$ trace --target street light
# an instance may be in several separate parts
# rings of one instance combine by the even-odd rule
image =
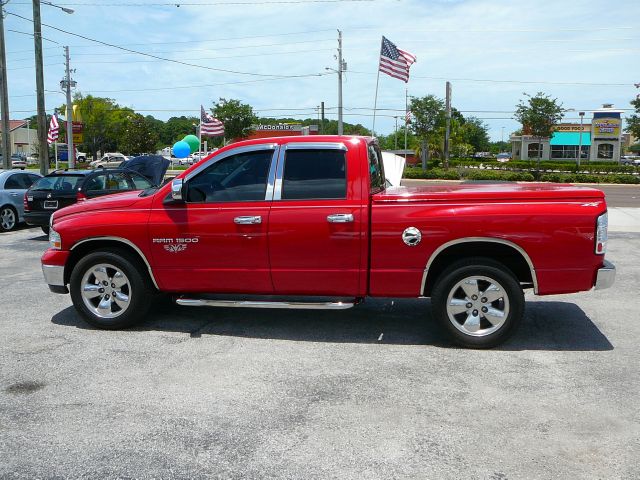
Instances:
[[[53,4],[53,3],[47,1],[41,0],[41,3],[61,9],[64,12],[68,14],[72,14],[74,13],[74,9],[68,8]]]
[[[44,175],[48,174],[49,162],[47,135],[47,131],[46,112],[44,90],[43,63],[42,43],[41,20],[40,8],[41,0],[33,0],[34,45],[35,55],[36,80],[37,102],[37,122],[39,146],[40,173]],[[68,8],[56,5],[48,1],[42,1],[44,4],[58,8],[68,14],[72,14],[75,10]]]

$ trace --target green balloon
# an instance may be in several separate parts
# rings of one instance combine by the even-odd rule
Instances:
[[[188,135],[184,137],[182,141],[186,142],[189,146],[192,154],[197,151],[198,151],[200,146],[200,142],[197,136],[193,135]]]

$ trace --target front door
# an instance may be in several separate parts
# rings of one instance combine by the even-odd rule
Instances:
[[[361,185],[358,158],[341,143],[322,143],[294,142],[281,147],[275,183],[274,199],[269,220],[269,247],[272,278],[276,294],[286,295],[360,296],[365,287],[361,279],[361,269],[366,267],[366,257],[363,258],[365,236],[362,230],[366,223],[362,216],[367,212],[362,203]]]
[[[257,145],[230,150],[210,159],[184,178],[184,202],[173,201],[169,195],[154,202],[149,221],[150,244],[156,277],[160,285],[173,291],[269,294],[273,292],[269,269],[267,236],[271,199],[267,199],[267,181],[271,168],[275,169],[275,145]]]

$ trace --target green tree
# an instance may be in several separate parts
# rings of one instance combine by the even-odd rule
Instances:
[[[182,116],[178,117],[171,117],[167,122],[155,121],[163,123],[162,125],[152,122],[158,127],[160,127],[159,135],[162,146],[171,146],[176,142],[182,140],[187,135],[195,133],[195,129],[199,122],[199,118],[192,116]]]
[[[538,144],[538,154],[537,158],[538,170],[542,153],[541,140],[543,138],[551,137],[555,125],[559,123],[565,111],[557,100],[539,91],[535,96],[524,93],[527,100],[521,100],[517,106],[514,117],[523,125],[523,131],[537,138]]]
[[[626,131],[632,134],[635,138],[640,138],[640,98],[636,98],[630,102],[635,109],[634,114],[627,118],[627,124]]]
[[[410,103],[410,110],[412,114],[410,129],[419,140],[421,144],[427,144],[427,161],[429,156],[429,150],[434,150],[439,151],[444,138],[445,108],[445,104],[443,100],[432,95],[428,95],[420,98],[412,97]]]
[[[126,107],[120,107],[113,99],[77,94],[74,99],[74,104],[78,105],[83,124],[83,133],[84,141],[77,148],[88,150],[95,159],[98,151],[105,152],[111,150],[116,150],[120,142],[125,123],[129,117],[135,116],[133,110]],[[66,116],[66,106],[62,105],[58,110]]]
[[[252,133],[252,127],[256,122],[257,118],[254,113],[253,109],[250,105],[242,103],[241,100],[220,98],[211,110],[215,118],[219,119],[224,124],[225,132],[225,138],[230,139],[239,139],[244,138]]]
[[[159,140],[159,135],[151,121],[139,114],[135,114],[124,121],[119,143],[119,150],[128,154],[137,153],[154,152]]]

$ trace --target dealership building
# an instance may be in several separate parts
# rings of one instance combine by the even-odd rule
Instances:
[[[512,146],[512,158],[521,160],[538,159],[539,153],[542,159],[555,160],[577,160],[579,148],[581,152],[580,158],[584,160],[597,161],[619,161],[621,153],[622,128],[621,110],[616,109],[610,104],[606,104],[601,108],[593,111],[593,115],[589,123],[562,123],[555,126],[553,135],[549,138],[538,138],[527,134],[527,129],[523,127],[523,135],[512,135],[510,139]]]

